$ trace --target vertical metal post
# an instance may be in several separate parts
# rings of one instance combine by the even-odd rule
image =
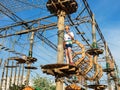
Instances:
[[[66,12],[65,14],[65,12],[61,10],[58,14],[58,50],[57,59],[57,63],[60,63],[58,64],[63,63],[64,59],[64,55],[63,44],[64,30],[64,21]],[[56,78],[56,90],[63,90],[63,82],[60,81],[59,78],[60,77]]]
[[[108,53],[108,47],[106,42],[105,46],[106,58],[106,68],[108,69],[110,66],[108,62],[109,58]],[[111,85],[110,77],[110,73],[108,71],[107,74],[108,87],[109,90],[112,90]]]
[[[23,83],[23,79],[24,73],[24,64],[22,64],[22,73],[21,78],[20,82],[21,80],[20,85],[24,84]]]
[[[20,82],[19,81],[20,77],[21,65],[20,63],[19,66],[19,67],[17,80],[17,84],[18,86]]]
[[[10,76],[9,87],[12,85],[12,78],[13,80],[12,75],[13,71],[13,67],[11,69]],[[12,67],[14,64],[14,62],[12,60]]]
[[[29,57],[32,57],[33,46],[34,36],[35,32],[32,32],[30,39],[30,46],[29,53]],[[30,69],[28,69],[27,72],[26,81],[26,85],[29,85],[30,71]],[[30,62],[28,65],[29,66],[31,66]]]
[[[14,75],[14,79],[13,84],[17,85],[16,84],[16,79],[17,67],[15,69]],[[17,62],[16,61],[16,66],[18,66]]]
[[[5,85],[5,90],[7,90],[7,86],[8,76],[8,68],[6,68],[6,74]],[[7,60],[7,65],[6,63],[7,67],[9,64],[9,60]]]
[[[4,78],[5,68],[5,67],[7,63],[7,61],[5,60],[2,73],[1,83],[1,87],[2,87]]]

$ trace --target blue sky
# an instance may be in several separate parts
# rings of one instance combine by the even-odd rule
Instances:
[[[90,6],[94,14],[95,14],[95,18],[105,38],[105,40],[106,40],[111,51],[116,62],[119,67],[120,67],[119,64],[120,66],[120,0],[88,0]]]

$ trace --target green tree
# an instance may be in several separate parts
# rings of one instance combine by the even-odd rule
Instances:
[[[19,85],[12,84],[14,85],[10,86],[9,90],[22,90],[23,89],[25,85],[17,86]]]
[[[36,77],[33,78],[33,85],[36,89],[37,90],[56,90],[55,84],[54,86],[53,84],[48,78],[42,77],[40,77],[37,73]]]

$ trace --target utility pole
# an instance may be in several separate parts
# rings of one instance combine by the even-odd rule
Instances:
[[[33,46],[34,36],[35,32],[33,32],[31,33],[30,42],[30,46],[29,53],[29,57],[32,57]],[[26,81],[26,85],[29,85],[30,72],[30,69],[27,70]],[[31,65],[31,63],[28,63],[27,66],[30,67]]]
[[[95,25],[94,14],[92,16],[92,43],[93,41],[92,46],[93,48],[97,48],[96,38],[96,34]]]
[[[66,15],[65,11],[61,10],[58,14],[58,48],[57,61],[58,65],[59,64],[63,63],[64,57],[63,43],[64,31],[64,23],[65,13]],[[56,77],[56,90],[63,90],[63,82],[59,80],[59,76],[57,79]]]
[[[98,68],[98,66],[100,66],[97,61],[98,59],[98,55],[103,53],[103,50],[99,49],[97,45],[96,35],[96,31],[95,27],[96,23],[95,24],[94,14],[92,14],[92,43],[93,41],[92,46],[91,52],[93,56],[93,62],[95,65],[94,66],[94,70],[98,73],[95,75],[97,75],[95,80],[97,85],[98,83],[99,85],[99,80],[98,77],[99,79],[99,74],[102,74],[102,72],[101,68]]]
[[[57,63],[63,63],[64,57],[63,43],[64,35],[64,23],[65,15],[66,15],[65,11],[61,10],[58,14],[58,52],[57,59]]]
[[[96,36],[95,23],[94,14],[92,14],[92,48],[94,49],[98,48],[97,45],[96,40]],[[95,65],[94,66],[94,70],[96,71],[97,62],[98,56],[98,55],[94,53],[93,56],[93,61]],[[96,85],[97,84],[100,82],[96,81]]]

